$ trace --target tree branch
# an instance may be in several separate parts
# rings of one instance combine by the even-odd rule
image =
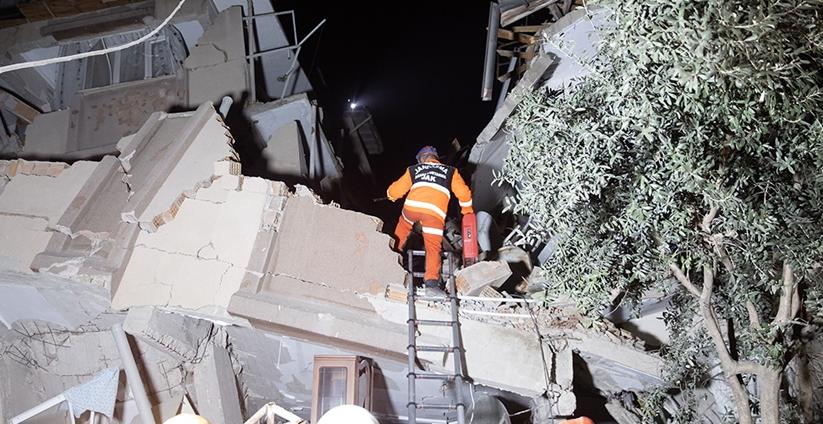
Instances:
[[[670,263],[669,267],[676,279],[692,294],[697,297],[701,297],[701,294],[697,287],[692,284],[687,276],[686,276],[678,265],[674,263]]]
[[[712,206],[708,214],[704,216],[701,224],[700,225],[701,229],[706,233],[711,233],[711,223],[716,216],[719,210],[719,206]]]
[[[778,310],[771,324],[781,326],[785,325],[794,318],[794,316],[799,308],[799,297],[794,282],[794,274],[789,262],[784,259],[782,281],[782,287]]]
[[[753,329],[760,328],[761,324],[758,312],[755,306],[751,300],[746,300],[745,306],[747,310],[750,323],[750,327]]]
[[[720,361],[721,368],[734,397],[740,424],[753,424],[748,393],[738,378],[738,373],[756,373],[759,365],[749,362],[738,362],[732,358],[725,343],[711,302],[714,280],[714,270],[709,266],[704,264],[703,271],[704,281],[699,303],[705,326],[718,354]]]

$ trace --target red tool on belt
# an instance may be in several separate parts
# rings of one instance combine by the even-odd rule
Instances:
[[[472,214],[464,214],[462,220],[463,257],[464,266],[468,266],[477,262],[479,257],[477,238],[477,223],[475,214],[471,213]]]

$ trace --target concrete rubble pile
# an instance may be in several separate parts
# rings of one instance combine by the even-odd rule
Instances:
[[[241,175],[229,130],[208,102],[192,112],[152,114],[143,127],[118,142],[119,155],[70,164],[19,160],[0,161],[0,292],[4,298],[25,299],[27,313],[0,300],[0,317],[8,330],[0,329],[2,374],[16,377],[3,383],[0,412],[4,420],[89,378],[105,368],[121,366],[108,328],[120,322],[131,336],[157,421],[188,407],[206,415],[214,423],[237,422],[273,399],[302,415],[311,409],[310,352],[329,354],[353,352],[377,358],[383,382],[374,389],[382,402],[376,412],[395,415],[405,407],[406,299],[393,299],[385,294],[401,287],[405,274],[378,219],[321,202],[309,189],[298,185],[292,192],[284,183]],[[627,356],[639,354],[623,341],[596,337],[556,325],[543,327],[561,339],[583,341],[554,346],[548,359],[555,372],[547,387],[538,339],[529,325],[502,325],[498,319],[467,314],[461,326],[468,372],[476,383],[508,391],[512,396],[537,399],[548,390],[554,415],[569,415],[575,408],[572,380],[573,348],[603,356],[624,344]],[[114,422],[128,422],[137,411],[122,377]],[[418,340],[428,345],[449,345],[450,335],[447,329],[425,330]],[[420,354],[429,370],[445,372],[450,361],[440,353]],[[421,319],[448,319],[444,309],[418,307]],[[489,288],[509,276],[501,271],[479,286]],[[12,381],[26,381],[33,391],[16,391]],[[644,370],[656,376],[656,361],[648,360]],[[447,398],[435,385],[419,387]],[[637,358],[623,365],[637,368]],[[537,315],[548,324],[546,310]],[[52,418],[66,413],[52,410]]]
[[[378,218],[324,203],[316,193],[298,183],[314,184],[320,194],[339,192],[342,169],[329,141],[321,130],[322,111],[303,93],[311,88],[302,70],[291,76],[294,66],[287,50],[260,59],[269,103],[240,102],[249,87],[242,9],[230,1],[189,2],[162,35],[171,64],[162,74],[98,85],[80,75],[91,62],[2,74],[25,103],[0,90],[5,105],[36,104],[38,111],[14,106],[16,134],[0,140],[0,151],[29,158],[92,159],[70,162],[12,159],[0,160],[0,418],[3,421],[85,383],[109,368],[119,370],[112,423],[136,423],[140,405],[112,335],[112,326],[123,325],[156,421],[193,410],[215,423],[238,423],[272,401],[308,420],[313,402],[312,364],[316,355],[364,355],[375,363],[374,412],[382,422],[400,422],[408,400],[406,380],[408,306],[403,283],[406,275]],[[616,368],[621,387],[649,388],[659,381],[659,358],[642,350],[635,339],[617,331],[602,332],[584,328],[571,304],[553,303],[548,309],[530,303],[505,303],[511,281],[519,279],[518,262],[529,257],[483,261],[461,271],[456,279],[461,295],[501,301],[461,301],[461,333],[466,371],[477,389],[549,416],[570,416],[580,404],[575,392],[577,363],[583,358],[597,384],[612,388]],[[48,20],[0,30],[7,57],[19,62],[76,48],[85,51],[110,34],[93,34],[89,40],[61,45],[55,36],[41,36]],[[231,109],[248,127],[258,158],[243,157],[245,174],[266,175],[272,179],[244,175],[231,129],[212,105],[229,95],[241,109]],[[288,40],[274,16],[260,16],[256,28],[261,50]],[[453,402],[454,386],[421,380],[416,389],[429,403]],[[123,7],[118,13],[166,16],[175,2],[157,0]],[[422,367],[447,374],[453,353],[419,352]],[[450,346],[450,328],[425,328],[417,339],[423,345]],[[435,304],[418,304],[418,319],[450,320],[447,310]],[[66,407],[50,409],[29,422],[69,422]],[[523,95],[550,63],[538,60],[523,78]],[[481,145],[490,151],[500,139],[503,112]],[[266,15],[269,2],[255,1],[255,11]],[[75,29],[87,21],[67,19],[60,24]],[[443,419],[442,413],[421,413],[420,418]],[[166,113],[172,106],[191,111]]]

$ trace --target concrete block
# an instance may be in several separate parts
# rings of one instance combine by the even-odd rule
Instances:
[[[456,286],[459,294],[473,296],[478,294],[486,287],[491,286],[497,288],[510,277],[512,273],[507,263],[500,261],[482,261],[460,270],[457,274],[456,279]]]
[[[177,358],[182,361],[193,361],[204,356],[213,327],[211,322],[173,313],[163,311],[157,308],[150,307],[136,307],[130,309],[123,324],[124,330],[135,337],[139,337],[148,344]]]
[[[237,386],[229,354],[225,348],[209,343],[206,354],[202,361],[194,369],[194,385],[196,397],[196,404],[199,414],[204,417],[212,424],[233,424],[243,422],[240,406],[241,400],[237,391]]]
[[[26,157],[52,158],[61,157],[68,150],[69,122],[71,115],[71,109],[66,109],[57,111],[38,115],[30,125],[26,129],[25,141],[22,154]]]
[[[307,152],[301,134],[298,121],[290,121],[274,131],[267,141],[267,143],[262,153],[267,161],[267,167],[269,171],[276,175],[296,177],[308,177],[308,169]]]

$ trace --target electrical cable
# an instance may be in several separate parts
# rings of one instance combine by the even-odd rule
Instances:
[[[95,56],[106,54],[126,49],[137,45],[143,43],[158,33],[161,29],[167,25],[180,9],[186,0],[180,0],[176,7],[172,11],[169,15],[161,24],[144,36],[123,45],[66,56],[59,57],[19,63],[4,66],[0,67],[0,74],[16,70],[24,69],[58,63]]]

